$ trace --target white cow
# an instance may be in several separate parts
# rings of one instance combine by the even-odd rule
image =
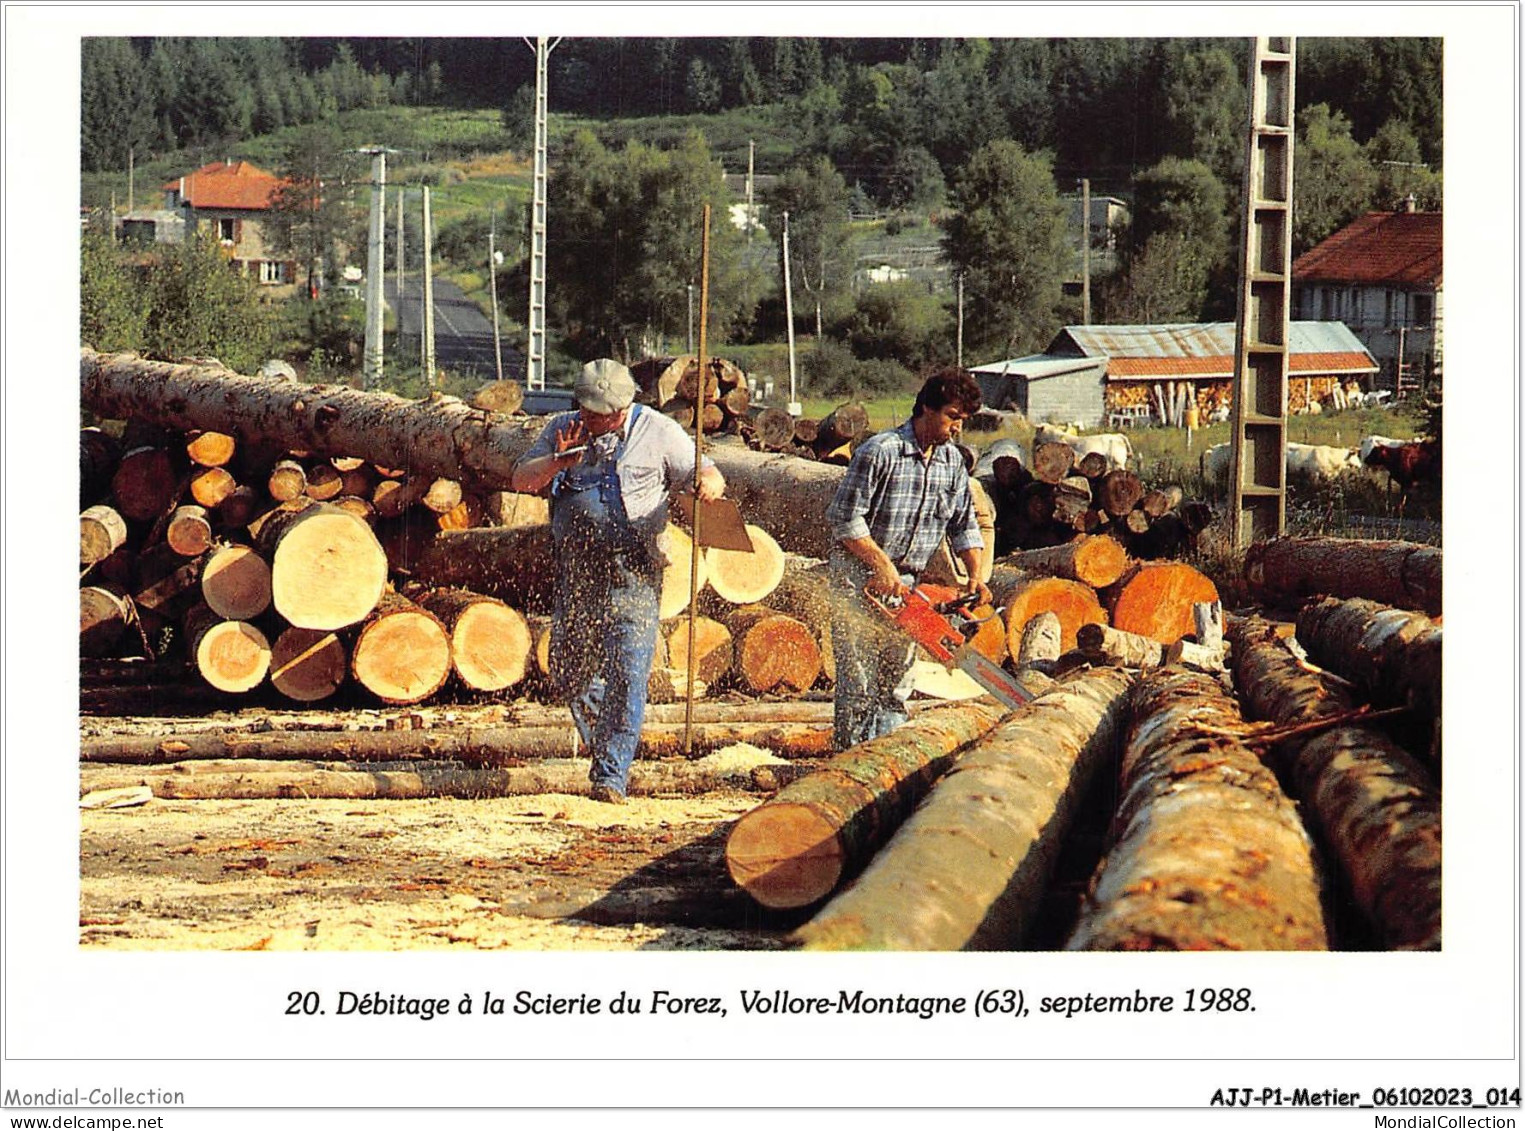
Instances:
[[[1131,443],[1124,433],[1107,433],[1079,436],[1072,431],[1045,424],[1039,426],[1034,435],[1034,446],[1044,443],[1053,442],[1065,443],[1074,450],[1076,463],[1087,454],[1098,453],[1106,458],[1108,470],[1126,469],[1134,455]]]
[[[1334,478],[1346,469],[1358,469],[1363,465],[1360,458],[1354,450],[1336,447],[1288,442],[1287,447],[1287,476],[1299,476],[1307,478]],[[1228,487],[1231,458],[1231,444],[1221,443],[1204,450],[1199,458],[1199,470],[1206,485],[1220,490]]]
[[[1362,438],[1359,443],[1358,449],[1360,460],[1363,466],[1369,463],[1372,452],[1378,448],[1397,448],[1405,446],[1409,441],[1396,439],[1375,435],[1371,435]]]

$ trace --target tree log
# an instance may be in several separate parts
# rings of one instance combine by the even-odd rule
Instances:
[[[1391,949],[1439,949],[1441,940],[1441,800],[1436,783],[1412,757],[1375,728],[1347,724],[1286,741],[1280,748],[1281,760],[1305,809],[1312,812],[1325,843],[1339,862],[1356,903]],[[1267,622],[1255,617],[1236,621],[1231,631],[1236,685],[1254,715],[1286,727],[1348,714],[1354,705],[1337,683],[1301,664]]]
[[[263,506],[263,502],[254,488],[246,485],[238,485],[217,505],[217,519],[220,526],[231,528],[238,527],[246,528],[252,523]]]
[[[279,514],[262,525],[259,542],[271,568],[272,601],[277,611],[293,626],[335,630],[356,623],[374,609],[385,587],[388,569],[387,556],[367,523],[330,504],[314,504],[301,511]]]
[[[1345,598],[1364,598],[1395,607],[1421,611],[1433,616],[1442,612],[1442,549],[1408,542],[1328,538],[1282,538],[1249,546],[1244,572],[1251,586],[1265,598],[1279,599],[1326,595]]]
[[[837,406],[819,422],[814,446],[822,453],[857,441],[868,433],[869,419],[867,408],[862,404],[850,402]]]
[[[343,643],[333,631],[288,627],[278,636],[271,649],[271,682],[282,695],[299,702],[317,702],[331,697],[345,681],[348,667],[348,657]]]
[[[128,535],[127,525],[121,514],[109,506],[101,504],[86,509],[80,515],[80,566],[85,567],[92,566],[105,559],[124,545]]]
[[[726,864],[732,879],[759,903],[769,908],[795,908],[810,905],[833,891],[842,879],[866,862],[953,762],[956,752],[994,727],[1002,716],[998,707],[974,701],[927,711],[891,733],[841,752],[820,770],[786,787],[773,799],[742,817],[731,831],[726,844]]]
[[[169,453],[160,448],[140,447],[127,452],[122,458],[112,478],[112,494],[116,502],[116,508],[127,520],[150,521],[158,518],[168,510],[179,494],[179,480]]]
[[[304,492],[308,497],[318,501],[330,501],[343,493],[345,482],[344,475],[328,461],[315,461],[306,470],[306,481]]]
[[[1130,677],[1114,668],[1088,672],[1044,695],[973,742],[857,880],[793,935],[808,950],[897,950],[1016,949],[1032,923],[1079,804],[1098,768],[1110,765],[1116,751],[1118,723]]]
[[[831,627],[832,609],[828,593],[830,567],[824,562],[786,554],[782,576],[769,597],[769,606],[803,623],[809,628],[819,647],[823,674],[828,682],[835,683],[836,669]]]
[[[415,474],[446,477],[489,490],[508,488],[514,464],[536,439],[545,421],[512,419],[483,412],[454,398],[443,397],[414,402],[386,393],[241,376],[218,366],[147,361],[128,354],[106,355],[82,347],[80,365],[82,404],[106,419],[135,418],[184,432],[199,429],[222,431],[245,443],[261,442],[286,450],[364,458],[385,469],[405,467]]]
[[[1311,841],[1273,774],[1243,741],[1248,732],[1236,705],[1209,676],[1167,669],[1140,677],[1129,697],[1130,724],[1121,766],[1121,799],[1105,859],[1093,880],[1078,923],[1066,946],[1072,950],[1300,950],[1328,948]]]
[[[501,601],[462,589],[444,588],[422,593],[416,598],[419,605],[439,619],[449,632],[451,665],[462,684],[475,691],[499,691],[519,683],[526,676],[532,644],[527,622],[521,613]]]
[[[722,619],[732,636],[735,649],[734,667],[738,677],[750,689],[757,692],[800,692],[809,688],[820,674],[821,667],[819,647],[806,625],[773,609],[758,605],[746,605],[732,610]]]
[[[585,761],[560,765],[483,769],[420,767],[413,770],[371,770],[201,774],[145,773],[139,778],[160,799],[385,799],[400,800],[446,797],[468,799],[553,793],[587,795],[589,786]],[[718,768],[681,762],[638,764],[631,771],[627,792],[633,795],[670,794],[697,794],[726,789],[764,792],[775,787],[776,778],[789,767],[769,766]],[[95,786],[92,778],[86,774],[81,781],[86,793]]]
[[[384,702],[396,705],[419,703],[439,690],[451,670],[450,637],[438,617],[392,591],[382,593],[373,610],[364,620],[350,653],[351,673],[355,680]]]
[[[1420,726],[1431,732],[1430,755],[1438,763],[1440,756],[1438,725],[1441,719],[1442,673],[1442,629],[1425,615],[1367,600],[1326,598],[1305,606],[1297,617],[1297,638],[1314,662],[1353,683],[1360,692],[1379,705],[1408,706],[1418,714]]]
[[[206,552],[212,544],[212,528],[206,508],[196,505],[186,505],[174,509],[165,528],[165,542],[177,553],[184,557],[196,557]]]
[[[727,480],[727,494],[738,504],[746,521],[767,530],[785,551],[820,559],[828,557],[836,542],[824,520],[825,511],[845,473],[841,467],[798,459],[787,455],[753,451],[733,442],[716,442],[705,450]]]
[[[667,667],[686,674],[689,667],[689,641],[691,629],[694,639],[694,675],[708,687],[717,683],[732,669],[734,649],[731,633],[722,622],[703,616],[691,618],[684,616],[663,625],[663,632],[667,642]]]
[[[1082,583],[1062,578],[1038,576],[999,564],[993,571],[989,585],[996,605],[1003,608],[1007,632],[1007,645],[1010,655],[1019,654],[1023,630],[1030,619],[1042,612],[1055,612],[1061,623],[1063,648],[1067,651],[1075,647],[1077,630],[1084,623],[1105,623],[1106,615],[1094,590]]]
[[[1119,542],[1107,535],[1082,537],[1058,546],[1017,552],[1003,556],[997,563],[1024,571],[1075,580],[1097,589],[1113,584],[1121,577],[1130,564],[1127,554]]]
[[[126,595],[104,586],[88,586],[80,588],[80,620],[79,635],[81,656],[100,657],[112,654],[120,643],[132,615],[132,607]]]
[[[775,540],[761,527],[748,523],[745,527],[753,548],[751,552],[708,547],[704,550],[705,572],[709,586],[725,600],[738,605],[762,602],[770,595],[782,579],[784,568],[784,553]]]
[[[1152,638],[1164,644],[1171,644],[1194,631],[1193,604],[1218,601],[1220,596],[1211,580],[1191,566],[1179,562],[1145,563],[1137,571],[1117,585],[1112,596],[1110,621],[1113,627]]]
[[[1031,473],[1035,479],[1054,486],[1069,476],[1074,465],[1075,451],[1069,445],[1057,442],[1038,443],[1033,450]]]
[[[1099,482],[1096,497],[1102,509],[1112,517],[1124,517],[1143,499],[1144,487],[1136,474],[1129,471],[1118,469],[1106,473]]]
[[[184,628],[188,654],[204,681],[218,690],[233,693],[246,693],[262,683],[269,669],[272,649],[262,631],[247,622],[223,620],[207,606],[199,605],[187,614]]]
[[[189,433],[186,438],[186,454],[192,463],[205,468],[222,468],[232,459],[236,449],[236,441],[234,437],[224,433],[212,431],[198,431]]]
[[[238,485],[233,475],[226,468],[220,467],[198,469],[192,473],[189,483],[189,491],[194,502],[210,510],[219,507],[234,491]]]
[[[266,480],[266,490],[270,498],[278,502],[288,502],[306,494],[307,484],[307,471],[298,460],[289,458],[278,461],[271,470]]]
[[[1026,668],[1039,663],[1056,661],[1063,652],[1061,621],[1054,612],[1042,612],[1031,618],[1025,625],[1015,658],[1017,667]],[[1105,626],[1082,625],[1079,631],[1083,633],[1089,628]]]
[[[664,548],[667,564],[663,572],[661,590],[659,596],[659,619],[671,619],[689,607],[691,594],[695,588],[702,589],[708,580],[709,569],[707,552],[700,550],[697,577],[693,574],[693,561],[694,547],[691,537],[677,525],[669,523],[663,534]]]
[[[112,478],[122,455],[122,449],[118,440],[97,426],[82,428],[80,432],[80,505],[84,507],[98,503],[110,489]]]
[[[577,753],[576,732],[569,721],[561,725],[474,727],[424,730],[215,732],[88,737],[82,740],[81,760],[152,765],[207,759],[339,759],[351,761],[389,761],[428,758],[481,766],[510,765],[521,759],[569,758]],[[693,731],[695,749],[707,753],[743,742],[786,758],[805,760],[824,758],[831,753],[832,722],[828,719],[816,722],[758,722],[696,721]],[[643,760],[682,756],[684,724],[680,721],[643,724],[637,752]],[[715,704],[695,704],[696,713],[705,708]]]
[[[253,549],[244,545],[231,544],[217,548],[207,558],[200,577],[202,600],[220,617],[227,620],[250,620],[269,608],[271,597],[271,575],[268,563]]]

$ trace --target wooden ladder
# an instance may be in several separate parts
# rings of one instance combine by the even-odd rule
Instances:
[[[1251,63],[1248,135],[1242,199],[1243,212],[1231,432],[1232,534],[1236,546],[1282,534],[1286,519],[1286,443],[1290,355],[1291,209],[1292,205],[1295,42],[1294,37],[1256,37]]]

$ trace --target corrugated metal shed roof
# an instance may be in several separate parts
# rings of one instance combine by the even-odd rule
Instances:
[[[1436,212],[1374,212],[1365,214],[1297,258],[1292,267],[1295,282],[1319,281],[1407,286],[1440,285],[1442,278],[1443,214]]]
[[[1021,375],[1033,379],[1055,376],[1096,367],[1099,359],[1083,358],[1057,358],[1044,354],[1040,354],[986,364],[969,370],[972,374],[994,376],[1009,375]]]

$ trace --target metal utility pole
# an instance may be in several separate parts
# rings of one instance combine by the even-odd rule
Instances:
[[[1291,218],[1293,194],[1293,142],[1295,71],[1294,37],[1256,37],[1251,62],[1246,160],[1243,184],[1239,284],[1231,426],[1231,532],[1236,547],[1283,533],[1286,521],[1286,445],[1290,355]]]
[[[1088,178],[1082,178],[1080,182],[1081,190],[1081,210],[1082,214],[1081,233],[1082,287],[1082,325],[1089,325],[1091,320],[1090,221],[1090,187]]]
[[[494,207],[490,220],[488,267],[491,293],[496,380],[503,381],[503,375],[498,302],[496,283],[496,269],[498,257],[495,247],[495,227],[496,211]]]
[[[788,211],[783,211],[782,216],[782,262],[784,293],[786,305],[786,318],[788,349],[789,381],[789,398],[787,410],[790,414],[797,417],[802,415],[802,406],[797,399],[795,338],[792,308],[792,290],[790,280],[790,266],[788,224]]]
[[[396,252],[396,286],[399,299],[403,296],[405,280],[404,231],[405,189],[399,186],[397,193]]]
[[[430,188],[426,185],[422,188],[423,294],[423,331],[422,364],[426,388],[434,388],[437,379],[435,357],[434,312],[432,280],[432,230]]]
[[[746,183],[746,219],[745,228],[748,245],[752,242],[754,209],[754,172],[755,142],[749,139],[748,169]]]
[[[358,151],[371,156],[372,164],[366,295],[366,326],[362,375],[362,388],[370,388],[380,383],[383,375],[383,312],[384,302],[382,286],[384,267],[383,235],[385,188],[386,149],[378,146]]]
[[[527,324],[526,389],[539,390],[545,388],[546,229],[547,99],[548,55],[561,40],[550,42],[543,36],[532,40],[524,39],[536,54],[535,131],[533,166],[532,228],[529,256],[529,315]]]
[[[956,365],[962,370],[963,364],[964,288],[964,275],[960,271],[957,277],[956,294]]]

